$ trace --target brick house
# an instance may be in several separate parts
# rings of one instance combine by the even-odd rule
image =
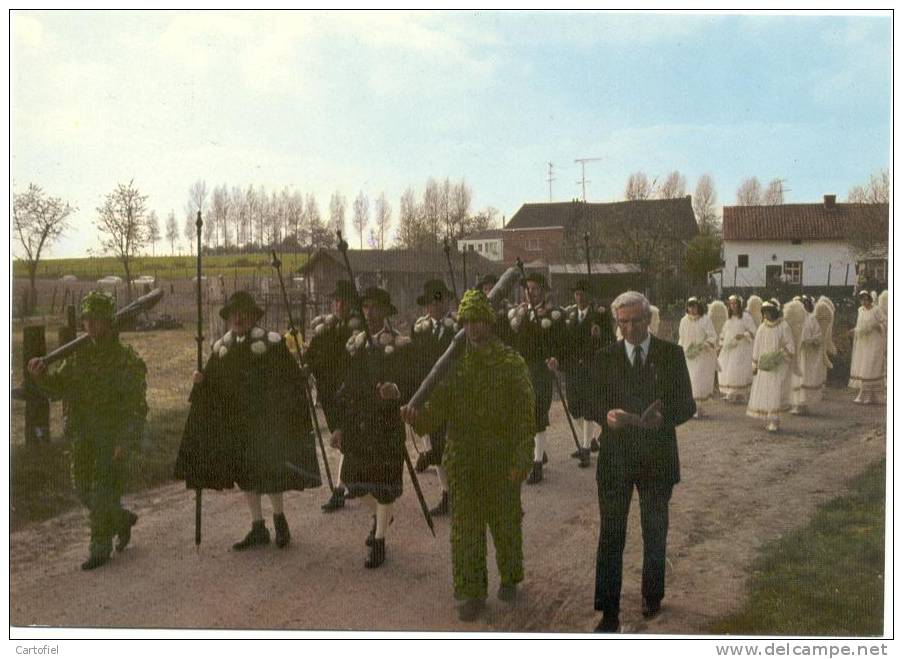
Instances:
[[[468,235],[457,241],[458,249],[461,251],[467,250],[471,252],[475,252],[484,257],[492,261],[501,261],[503,257],[503,239],[502,230],[498,229],[491,229],[478,232]]]
[[[772,205],[768,206],[726,206],[723,210],[723,240],[724,268],[720,278],[723,288],[750,292],[755,289],[774,290],[783,286],[813,292],[850,293],[861,276],[876,288],[886,287],[889,208],[888,204],[859,204],[837,203],[835,195],[825,195],[822,203]]]

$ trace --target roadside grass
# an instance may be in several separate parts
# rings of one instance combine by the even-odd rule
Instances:
[[[42,521],[60,514],[80,505],[71,480],[70,458],[71,448],[67,440],[36,445],[12,444],[10,448],[10,526],[13,531],[30,522]],[[150,413],[142,449],[131,457],[129,464],[129,476],[126,480],[127,493],[141,491],[173,480],[173,470],[187,409],[171,409]]]
[[[121,263],[116,257],[87,257],[62,259],[42,259],[38,264],[36,276],[40,279],[58,279],[66,275],[73,275],[82,280],[93,281],[109,275],[126,276]],[[272,276],[271,256],[267,253],[249,253],[245,254],[212,254],[203,256],[204,275],[208,277],[221,275],[238,276]],[[194,256],[141,256],[131,259],[130,270],[134,279],[142,275],[155,276],[163,280],[180,280],[193,278],[196,274],[196,261]],[[288,251],[279,254],[285,272],[290,273],[295,271],[307,261],[307,253]],[[27,270],[25,262],[18,259],[13,262],[13,274],[16,279],[21,279],[27,285]]]
[[[883,632],[884,600],[885,477],[886,462],[883,458],[850,482],[850,492],[821,506],[807,526],[766,545],[753,566],[748,585],[748,598],[742,610],[715,623],[710,630],[714,634],[748,635],[837,636],[880,636]]]

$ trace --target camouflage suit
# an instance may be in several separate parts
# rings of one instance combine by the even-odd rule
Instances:
[[[90,513],[92,555],[109,556],[112,548],[112,539],[128,522],[128,513],[120,504],[128,454],[140,441],[147,412],[146,399],[146,365],[133,349],[120,343],[113,333],[100,339],[89,341],[47,374],[40,386],[54,399],[63,399],[67,412],[64,435],[72,442],[72,473],[77,494]],[[114,458],[117,448],[121,454]]]
[[[501,583],[511,586],[523,580],[521,481],[531,465],[534,425],[534,397],[527,365],[516,351],[494,337],[485,350],[477,350],[468,345],[466,352],[454,365],[446,380],[435,389],[417,419],[415,429],[420,433],[447,422],[447,434],[443,465],[448,473],[452,505],[451,539],[455,596],[460,600],[484,599],[487,593],[486,528],[492,533]],[[461,305],[462,312],[471,293],[483,295],[470,290]],[[487,322],[495,323],[493,314]]]

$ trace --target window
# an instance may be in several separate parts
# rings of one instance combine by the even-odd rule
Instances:
[[[868,277],[873,279],[877,282],[887,282],[887,261],[883,259],[873,259],[860,262],[857,266],[857,273],[864,274]]]
[[[467,246],[467,250],[470,251],[475,251],[475,247],[474,244],[468,244]]]
[[[786,275],[786,282],[794,284],[802,284],[802,261],[784,261],[783,268],[783,274]]]
[[[483,252],[483,243],[479,243],[477,246],[477,251],[481,253]]]
[[[540,239],[526,239],[526,251],[541,251]]]
[[[739,254],[737,258],[737,267],[741,268],[745,268],[749,267],[749,254]]]

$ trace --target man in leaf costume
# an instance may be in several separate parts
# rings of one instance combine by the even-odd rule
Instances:
[[[72,468],[74,483],[80,500],[90,511],[91,536],[88,559],[80,566],[85,570],[95,569],[108,561],[112,553],[113,537],[117,537],[116,550],[123,551],[130,540],[132,527],[137,521],[137,515],[123,508],[120,501],[129,454],[138,447],[146,419],[146,365],[131,347],[121,344],[112,327],[115,306],[111,295],[101,291],[90,291],[81,302],[80,311],[85,330],[91,339],[49,373],[41,358],[30,359],[28,369],[35,381],[52,399],[63,399],[67,408],[65,435],[72,443]]]
[[[497,316],[482,291],[470,290],[464,296],[457,315],[468,337],[466,352],[455,362],[447,378],[433,391],[422,411],[409,407],[402,408],[403,416],[419,433],[447,423],[447,434],[443,465],[448,473],[452,504],[452,554],[455,597],[464,601],[458,611],[462,620],[474,620],[484,607],[488,586],[486,559],[486,527],[490,529],[494,541],[501,584],[497,595],[504,601],[512,601],[516,595],[516,585],[523,580],[521,485],[531,466],[533,456],[534,396],[526,363],[518,353],[492,335]]]

